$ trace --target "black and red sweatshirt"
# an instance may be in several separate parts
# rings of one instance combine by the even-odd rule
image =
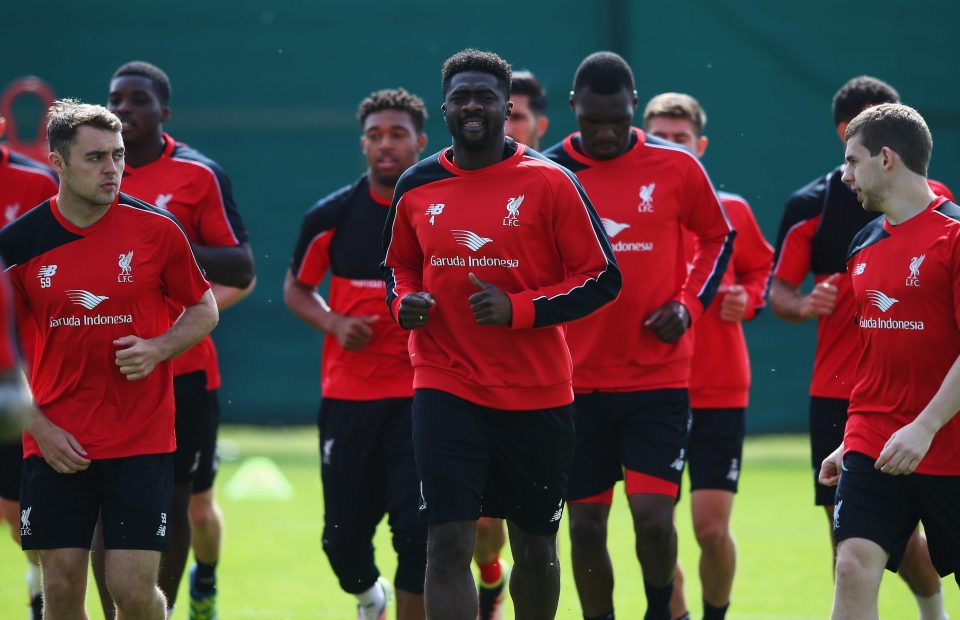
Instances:
[[[384,233],[386,297],[395,321],[402,297],[420,291],[430,292],[437,301],[426,327],[412,331],[408,345],[414,370],[414,388],[430,388],[445,391],[480,405],[498,409],[527,410],[563,406],[572,402],[572,364],[562,324],[584,317],[616,298],[622,285],[620,272],[603,228],[585,192],[572,173],[525,146],[508,139],[502,161],[476,171],[458,168],[449,147],[409,168],[398,183]],[[510,326],[478,326],[474,319],[468,299],[477,290],[467,276],[471,273],[507,292],[513,307]]]

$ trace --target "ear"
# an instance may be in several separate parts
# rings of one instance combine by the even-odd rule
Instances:
[[[508,119],[507,120],[511,117],[514,104],[512,100],[507,100],[506,105],[506,110],[505,119]]]
[[[441,106],[441,111],[444,118],[445,118],[446,112],[446,103],[443,103]]]
[[[695,145],[695,153],[698,159],[702,158],[707,148],[709,141],[706,136],[701,136],[697,141]]]
[[[66,166],[65,160],[57,150],[52,150],[48,155],[48,161],[51,167],[61,177]]]
[[[361,145],[361,150],[364,155],[366,155],[366,140],[365,135],[361,135],[359,139],[360,147]]]
[[[569,94],[569,105],[571,109],[571,110],[575,111],[575,93],[572,89]]]
[[[426,133],[420,133],[417,138],[417,150],[418,154],[424,150],[428,142],[428,137]]]
[[[897,157],[897,153],[888,147],[882,147],[880,152],[881,158],[881,163],[883,170],[888,171],[892,168]]]
[[[161,123],[165,123],[168,122],[172,115],[172,112],[170,108],[166,106],[161,107]]]
[[[549,126],[549,121],[548,117],[544,116],[539,116],[537,120],[537,125],[536,134],[539,139],[544,136]]]
[[[638,98],[636,90],[632,91],[632,106],[635,110],[637,108],[638,104]]]
[[[845,121],[837,124],[837,131],[839,139],[844,143],[846,142],[845,135],[846,129],[849,123]]]

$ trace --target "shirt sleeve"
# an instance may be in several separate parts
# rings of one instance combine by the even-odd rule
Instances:
[[[692,155],[688,155],[685,177],[685,190],[680,222],[694,235],[694,253],[686,279],[675,299],[687,308],[692,322],[696,321],[710,304],[720,284],[732,254],[735,232],[730,224],[723,207],[704,168]]]
[[[16,365],[17,357],[16,334],[14,302],[14,296],[7,274],[0,272],[0,371],[8,370]]]
[[[209,166],[203,166],[209,170],[208,183],[197,209],[196,227],[201,245],[217,247],[232,247],[245,243],[248,239],[247,233],[232,193],[232,184],[223,170],[211,162]]]
[[[746,200],[728,203],[728,214],[737,232],[732,259],[736,283],[743,286],[749,297],[750,303],[742,320],[751,320],[759,310],[765,306],[764,294],[767,281],[772,268],[773,249],[764,237]]]
[[[809,200],[794,197],[787,201],[780,223],[772,275],[796,287],[800,286],[811,268],[812,242],[820,222],[821,211],[818,205],[811,204]]]
[[[185,307],[196,305],[210,287],[194,255],[188,239],[180,227],[170,219],[167,227],[166,242],[166,260],[161,273],[161,280],[167,297]]]
[[[330,247],[336,227],[336,218],[330,207],[324,207],[321,203],[308,211],[303,220],[292,258],[290,270],[296,279],[305,285],[316,287],[322,282],[330,266]]]
[[[384,231],[384,250],[385,258],[382,267],[387,293],[386,300],[393,318],[399,325],[399,305],[404,296],[423,290],[422,278],[423,264],[423,253],[405,208],[404,195],[399,193],[388,213]]]
[[[553,233],[567,277],[558,283],[533,290],[526,290],[508,294],[512,305],[512,328],[544,327],[574,320],[588,315],[616,298],[621,290],[622,277],[601,222],[586,193],[574,175],[564,169],[559,169],[553,184]]]

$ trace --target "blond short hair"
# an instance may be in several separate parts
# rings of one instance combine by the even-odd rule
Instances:
[[[702,134],[707,122],[707,116],[697,100],[691,96],[683,93],[668,92],[656,96],[649,101],[644,111],[643,118],[644,127],[651,118],[661,116],[672,118],[677,118],[689,120],[698,136]]]

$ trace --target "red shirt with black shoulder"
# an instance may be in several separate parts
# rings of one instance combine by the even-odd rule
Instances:
[[[37,334],[31,386],[38,407],[50,421],[73,435],[92,460],[171,452],[175,449],[174,414],[171,362],[162,362],[144,379],[130,382],[114,363],[117,350],[114,340],[131,334],[147,340],[161,335],[170,328],[169,299],[185,307],[197,304],[208,288],[185,235],[171,215],[121,193],[104,215],[90,227],[77,228],[61,215],[56,197],[42,204],[0,231],[0,254],[7,265],[20,314],[35,322]],[[40,455],[40,450],[32,436],[24,434],[24,456]]]
[[[1,226],[8,224],[24,213],[58,193],[58,179],[51,169],[0,144],[0,206]]]
[[[291,273],[301,283],[313,288],[319,286],[330,272],[330,286],[327,301],[332,310],[344,316],[378,316],[380,320],[370,325],[374,334],[369,344],[360,351],[346,351],[335,336],[328,333],[324,340],[321,365],[322,394],[326,398],[361,401],[411,397],[413,393],[413,372],[407,348],[409,333],[395,324],[385,304],[386,288],[380,270],[383,257],[383,233],[390,204],[371,193],[369,180],[364,176],[353,185],[343,188],[319,201],[305,214],[291,264]]]
[[[720,301],[732,285],[741,285],[748,296],[748,305],[742,321],[750,321],[765,305],[764,291],[772,267],[773,249],[764,237],[746,200],[742,196],[720,191],[719,196],[732,226],[737,232],[733,247],[733,253],[718,290],[718,297],[702,316],[693,330],[694,346],[689,392],[691,407],[699,409],[710,408],[745,408],[748,404],[751,379],[749,356],[741,322],[724,321],[720,317]],[[687,232],[687,248],[688,261],[693,255],[693,235]]]
[[[599,218],[574,174],[535,151],[508,138],[501,162],[476,170],[463,170],[453,161],[450,147],[409,168],[399,180],[384,236],[387,300],[395,321],[401,299],[408,294],[427,290],[436,300],[426,327],[411,331],[409,349],[414,369],[414,387],[442,390],[479,405],[503,410],[532,410],[564,406],[573,402],[572,365],[562,324],[584,317],[616,298],[621,286],[620,272]],[[468,299],[477,289],[468,278],[470,272],[506,292],[513,308],[511,325],[481,326],[475,322]]]
[[[148,164],[138,167],[127,165],[121,183],[124,192],[172,213],[180,223],[190,242],[202,246],[235,247],[247,241],[247,233],[233,197],[230,180],[219,165],[196,150],[164,133],[164,150],[160,157]],[[208,336],[199,343],[173,360],[174,376],[202,370],[207,371],[207,389],[216,389],[222,384],[213,339]],[[176,318],[182,311],[182,307],[171,304],[171,317]]]
[[[665,344],[642,322],[651,312],[669,301],[681,302],[695,325],[713,298],[729,261],[734,234],[710,180],[700,162],[686,149],[633,128],[632,145],[627,152],[611,160],[596,160],[583,153],[578,132],[546,151],[546,156],[571,169],[582,183],[600,215],[623,273],[625,286],[617,301],[586,319],[570,325],[567,335],[574,361],[574,386],[576,391],[630,391],[688,387],[694,339],[686,333],[677,344]],[[684,227],[696,236],[696,249],[688,271],[684,244]]]
[[[861,345],[844,438],[844,448],[878,458],[886,442],[893,433],[914,420],[932,399],[960,354],[960,207],[940,196],[928,208],[894,227],[883,216],[874,220],[853,239],[846,266],[852,281],[856,313],[853,318]],[[960,476],[960,416],[955,415],[935,436],[927,453],[916,469],[917,474]]]

